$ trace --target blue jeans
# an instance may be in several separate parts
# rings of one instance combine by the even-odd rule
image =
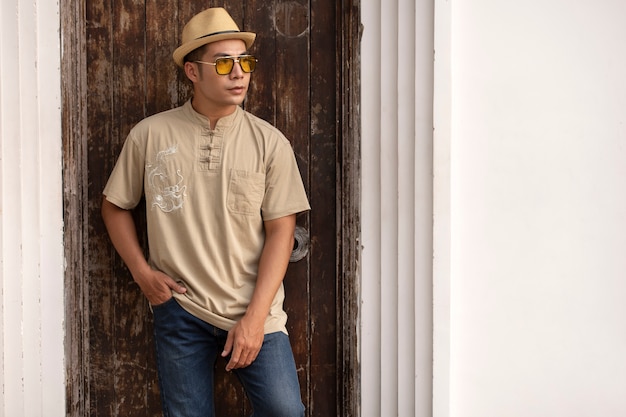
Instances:
[[[228,333],[197,318],[186,311],[173,298],[163,304],[153,307],[155,340],[162,405],[165,417],[215,417],[213,390],[214,386],[214,366],[217,358],[222,352]],[[250,366],[233,371],[241,382],[251,403],[254,417],[304,417],[304,407],[301,400],[299,383],[294,360],[288,336],[281,332],[265,334],[263,345],[257,358]]]

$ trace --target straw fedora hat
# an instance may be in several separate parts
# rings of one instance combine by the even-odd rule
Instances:
[[[183,60],[186,55],[196,49],[206,44],[227,39],[242,39],[248,49],[253,43],[257,34],[249,32],[241,32],[234,20],[224,8],[211,8],[199,13],[190,19],[190,20],[185,26],[182,33],[182,44],[173,52],[173,58],[176,64],[181,67],[184,65]]]

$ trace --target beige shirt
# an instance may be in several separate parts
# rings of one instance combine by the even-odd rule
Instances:
[[[151,265],[183,284],[187,289],[186,295],[174,294],[183,307],[192,314],[221,329],[228,330],[244,315],[255,287],[258,264],[264,243],[263,222],[310,209],[293,151],[287,139],[273,126],[238,107],[234,113],[219,120],[214,130],[210,129],[208,119],[196,112],[189,101],[182,106],[144,119],[131,130],[104,191],[107,200],[124,209],[135,208],[145,192],[150,260]],[[270,313],[265,324],[265,332],[285,331],[286,315],[283,309],[284,292],[282,284],[272,303]]]

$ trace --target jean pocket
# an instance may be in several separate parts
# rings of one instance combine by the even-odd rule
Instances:
[[[252,172],[241,170],[233,170],[230,171],[230,178],[227,199],[227,206],[230,211],[237,214],[252,215],[260,213],[265,187],[265,174]]]
[[[171,298],[162,303],[154,305],[150,304],[150,307],[153,313],[153,314],[159,311],[162,311],[167,309],[175,303],[176,303],[176,301],[174,297],[169,297]]]

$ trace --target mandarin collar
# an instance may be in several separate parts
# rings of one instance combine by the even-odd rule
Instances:
[[[199,113],[193,108],[192,103],[192,99],[188,99],[183,106],[183,109],[188,116],[195,122],[205,128],[209,128],[209,121],[207,117]],[[229,127],[233,125],[236,119],[243,110],[240,106],[236,106],[235,111],[228,115],[219,119],[214,129],[214,130],[223,129]]]

